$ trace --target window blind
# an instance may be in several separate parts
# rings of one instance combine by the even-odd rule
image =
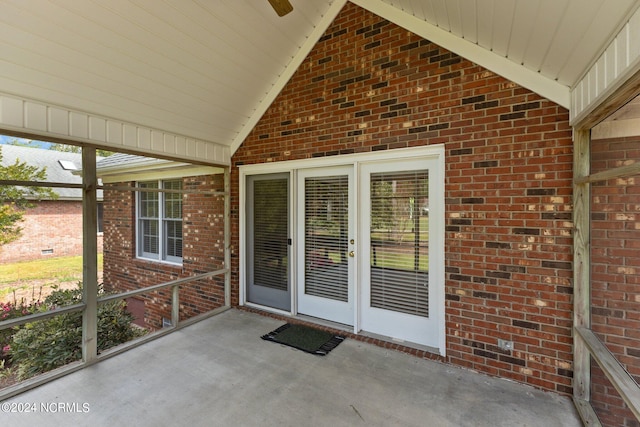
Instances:
[[[182,202],[183,195],[180,193],[163,193],[164,201],[164,210],[163,219],[165,226],[165,258],[171,259],[171,257],[182,258],[183,239],[182,220]],[[167,181],[163,182],[164,189],[175,190],[182,190],[182,180],[175,180],[173,181]]]
[[[142,189],[138,196],[138,247],[137,252],[140,257],[165,260],[178,263],[182,262],[183,248],[183,232],[182,221],[183,195],[179,193],[151,191],[145,191],[143,189],[182,190],[182,180],[139,182],[138,186]]]
[[[313,177],[305,179],[305,294],[341,301],[348,301],[348,273],[347,262],[348,240],[348,176],[332,176],[328,177]]]
[[[253,260],[253,284],[270,288],[287,291],[288,285],[287,273],[288,263],[288,179],[271,179],[269,180],[255,180],[253,189],[254,207],[253,224],[254,253]]]
[[[371,226],[370,230],[371,248],[370,260],[371,286],[371,306],[378,308],[427,317],[429,316],[428,305],[429,298],[428,285],[428,170],[386,173],[376,173],[371,175]]]
[[[139,193],[139,218],[141,229],[141,233],[140,238],[141,242],[141,251],[140,255],[144,254],[157,256],[159,252],[159,221],[158,202],[159,194],[155,192],[143,192]],[[138,183],[141,188],[147,188],[158,189],[157,182]]]

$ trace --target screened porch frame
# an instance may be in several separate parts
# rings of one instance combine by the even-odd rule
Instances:
[[[594,333],[591,329],[591,232],[590,218],[591,194],[590,190],[593,183],[640,174],[640,162],[592,174],[590,170],[591,158],[590,152],[591,142],[591,129],[615,111],[640,93],[640,70],[630,78],[614,93],[601,103],[597,109],[586,118],[574,125],[574,265],[574,390],[573,397],[574,403],[585,425],[601,425],[597,415],[591,403],[591,357],[597,363],[636,418],[640,421],[640,387],[629,373]]]
[[[230,167],[224,167],[224,188],[222,192],[218,191],[208,192],[213,195],[223,197],[224,211],[224,268],[192,276],[161,283],[130,291],[98,297],[99,285],[98,281],[97,244],[97,189],[116,189],[130,191],[149,191],[149,189],[132,186],[100,186],[96,173],[96,148],[91,146],[82,146],[82,184],[77,184],[19,181],[0,181],[0,185],[10,185],[59,188],[81,188],[83,193],[83,277],[82,302],[42,313],[37,313],[0,322],[0,329],[6,329],[31,322],[43,320],[66,313],[82,312],[82,360],[64,366],[23,381],[0,391],[0,400],[6,399],[110,357],[227,310],[231,307],[231,290],[230,245],[231,238],[230,215]],[[167,288],[171,288],[171,325],[98,354],[97,343],[98,306],[111,301],[115,301]],[[179,317],[180,298],[179,293],[180,285],[216,276],[224,276],[224,305],[181,322]],[[187,189],[179,190],[168,190],[159,189],[155,191],[185,194],[195,192]]]

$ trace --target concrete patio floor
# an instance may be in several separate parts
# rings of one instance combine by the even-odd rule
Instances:
[[[260,336],[278,327],[285,322],[237,310],[230,310],[215,317],[205,320],[5,401],[3,411],[11,404],[37,404],[37,413],[1,413],[2,425],[23,426],[299,426],[574,426],[582,426],[569,398],[545,392],[523,385],[348,339],[325,357],[315,356],[277,344],[261,340]],[[66,405],[63,409],[43,412],[40,404],[57,409],[60,403]]]

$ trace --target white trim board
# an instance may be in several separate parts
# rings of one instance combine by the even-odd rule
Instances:
[[[0,92],[0,131],[11,135],[28,137],[45,141],[86,145],[149,156],[169,157],[176,159],[222,166],[230,166],[231,158],[229,147],[172,133],[119,120],[6,94]]]
[[[382,151],[339,155],[334,156],[282,161],[237,166],[241,173],[241,179],[243,174],[248,174],[247,170],[252,174],[287,172],[293,169],[299,169],[319,167],[329,165],[333,166],[346,165],[361,162],[383,161],[388,160],[408,158],[419,156],[421,157],[444,156],[445,152],[444,144],[437,144],[417,147],[401,148]]]

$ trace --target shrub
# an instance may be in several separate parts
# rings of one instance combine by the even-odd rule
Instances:
[[[10,351],[14,362],[18,364],[18,376],[21,380],[50,370],[80,359],[82,355],[82,316],[80,312],[59,315],[52,318],[26,324],[14,334]],[[126,309],[126,305],[122,300],[99,305],[98,310],[98,351],[102,351],[140,336],[144,334],[144,331],[132,325],[133,317]],[[82,298],[82,290],[80,285],[77,289],[67,290],[56,290],[45,299],[39,310],[44,311],[81,302]]]
[[[20,302],[0,302],[0,321],[4,321],[34,313],[38,308],[40,304],[39,301],[30,305],[25,305],[23,300]],[[10,328],[1,330],[0,331],[0,363],[9,365],[10,361],[10,345],[16,328]]]

